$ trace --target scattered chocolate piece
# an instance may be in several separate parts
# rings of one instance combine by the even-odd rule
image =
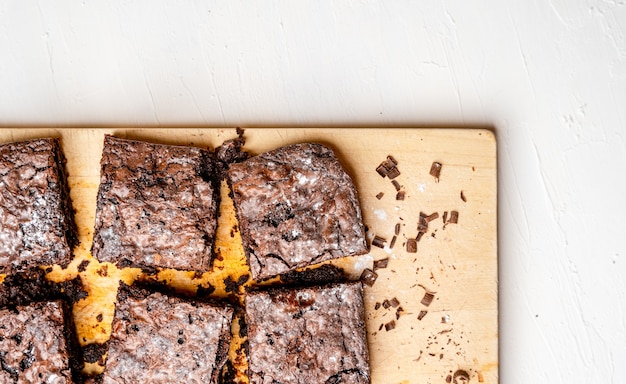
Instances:
[[[378,276],[375,272],[369,269],[364,269],[361,275],[361,279],[363,283],[371,287],[373,286]]]
[[[377,235],[375,235],[374,240],[373,238],[372,245],[373,245],[380,248],[384,248],[386,240],[386,239]]]
[[[396,190],[396,191],[400,191],[401,187],[401,186],[397,180],[392,180],[392,183]]]
[[[393,248],[396,242],[397,238],[398,237],[394,235],[392,238],[392,239],[389,246],[391,248]]]
[[[434,298],[434,294],[433,294],[429,292],[425,292],[424,296],[421,301],[421,304],[425,306],[429,306],[432,302]]]
[[[384,165],[385,164],[380,164],[376,169],[376,170],[382,178],[386,177],[389,171]]]
[[[398,165],[398,161],[391,155],[388,155],[387,158],[388,161],[392,163],[392,164],[397,166]]]
[[[428,223],[438,218],[439,216],[438,212],[435,212],[425,217],[424,220]]]
[[[391,321],[385,324],[385,330],[388,331],[393,330],[395,328],[396,324],[395,325],[395,320],[391,320]]]
[[[401,234],[400,233],[401,225],[402,224],[398,223],[395,226],[394,230],[394,234],[397,235]]]
[[[390,305],[395,308],[397,308],[398,307],[400,303],[398,299],[395,297],[390,300],[389,301]]]
[[[394,179],[400,175],[401,174],[398,168],[394,166],[392,169],[391,168],[387,174],[387,177],[390,179]]]
[[[406,192],[404,191],[398,191],[396,195],[396,200],[402,201],[405,200],[406,194]]]
[[[456,371],[455,371],[452,377],[453,383],[456,384],[460,384],[467,383],[470,381],[470,377],[468,372],[464,370],[460,369]]]
[[[381,323],[379,327],[378,331],[381,331],[383,329],[384,325],[384,324]]]
[[[374,308],[376,310],[377,310],[381,307],[381,303],[380,302],[376,302]]]
[[[399,320],[400,316],[404,313],[404,309],[402,307],[398,307],[396,311],[396,320]]]
[[[420,241],[423,236],[425,232],[419,232],[416,238],[416,241]]]
[[[417,251],[417,240],[415,239],[408,239],[406,245],[406,249],[408,253],[416,253]]]
[[[419,219],[417,227],[418,232],[427,232],[428,230],[428,221],[426,221],[426,219],[427,215],[422,212],[420,212],[420,214]]]
[[[467,200],[464,194],[463,190],[461,190],[460,193],[460,197],[463,202],[467,202]]]
[[[387,299],[385,299],[382,304],[382,305],[384,309],[389,309],[391,306],[391,302]]]
[[[459,214],[458,211],[452,211],[451,210],[450,215],[449,223],[453,223],[454,224],[458,223],[458,218]]]
[[[418,315],[417,319],[421,321],[421,320],[426,316],[427,312],[428,311],[422,310]]]
[[[381,198],[385,195],[384,194],[383,192],[379,192],[376,196],[376,197],[378,200],[383,199]]]
[[[438,162],[433,162],[431,166],[430,173],[430,175],[434,177],[437,183],[439,180],[440,174],[441,172],[442,164]]]
[[[385,258],[380,260],[374,261],[374,266],[373,264],[374,270],[378,269],[382,269],[387,268],[389,260],[389,258]]]
[[[444,211],[443,215],[442,219],[443,218],[444,225],[447,222],[448,212],[449,211]]]

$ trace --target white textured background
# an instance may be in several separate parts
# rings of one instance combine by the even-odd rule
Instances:
[[[494,127],[497,136],[499,156],[499,219],[501,383],[622,383],[626,375],[626,228],[623,217],[626,212],[626,0],[414,1],[42,1],[0,1],[0,126],[235,126],[421,126]]]

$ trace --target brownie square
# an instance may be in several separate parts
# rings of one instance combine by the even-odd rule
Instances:
[[[71,315],[69,308],[61,301],[33,303],[27,306],[20,306],[0,309],[0,383],[74,383],[79,381],[73,378],[72,367],[76,361],[72,353],[72,343],[70,328],[72,322],[68,320]]]
[[[231,335],[230,328],[234,309],[226,306],[218,306],[207,302],[191,301],[133,287],[123,286],[120,290],[109,345],[106,367],[104,372],[98,381],[105,383],[131,382],[136,383],[216,383],[227,358]]]
[[[99,261],[116,263],[119,267],[134,266],[145,268],[171,268],[183,270],[206,271],[211,267],[217,222],[217,185],[213,175],[213,163],[209,152],[201,148],[155,144],[145,142],[121,139],[106,135],[101,162],[101,177],[97,200],[96,221],[92,253]]]
[[[249,375],[251,384],[270,383],[296,384],[301,383],[370,383],[369,356],[364,322],[363,289],[360,282],[347,283],[296,289],[280,289],[250,292],[245,300],[245,310],[249,348]]]
[[[305,143],[286,146],[251,158],[245,161],[230,165],[228,176],[244,245],[253,278],[261,280],[296,269],[331,259],[368,253],[358,196],[352,180],[342,166],[332,150],[320,144]]]
[[[77,235],[64,169],[65,160],[58,140],[49,138],[4,144],[0,146],[0,273],[9,274],[25,271],[36,266],[58,264],[65,267],[71,261],[72,249],[77,244]]]

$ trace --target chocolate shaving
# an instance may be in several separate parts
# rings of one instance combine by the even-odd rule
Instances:
[[[396,191],[400,191],[401,187],[401,186],[397,180],[392,180],[392,183],[396,190]]]
[[[386,240],[386,239],[377,235],[375,235],[374,240],[373,238],[372,245],[373,245],[380,248],[384,248]]]
[[[418,232],[427,232],[428,230],[428,223],[426,220],[426,215],[422,213],[420,213],[420,215],[417,227]]]
[[[461,190],[460,193],[460,197],[463,202],[467,202],[467,200],[464,194],[463,190]]]
[[[387,158],[388,161],[392,163],[392,164],[397,166],[398,165],[398,161],[391,155],[388,155]]]
[[[397,235],[401,234],[400,233],[401,225],[402,224],[398,223],[395,226],[394,230],[394,234]]]
[[[430,175],[434,177],[437,182],[439,181],[439,179],[441,172],[442,164],[438,162],[433,162],[431,166],[430,173]]]
[[[391,320],[391,321],[385,324],[385,330],[388,331],[392,330],[396,327],[395,320]]]
[[[416,242],[417,241],[419,242],[423,236],[425,232],[419,232],[416,238]]]
[[[451,223],[455,224],[458,223],[458,218],[459,214],[458,211],[451,211],[450,214],[450,218],[448,222]]]
[[[376,169],[376,170],[382,178],[386,177],[389,171],[384,165],[385,164],[380,164]]]
[[[427,311],[423,310],[419,312],[417,319],[421,321],[426,315],[429,312]]]
[[[398,191],[396,195],[396,200],[402,201],[405,200],[406,192],[404,191]]]
[[[424,216],[424,220],[428,223],[438,218],[439,216],[438,212],[435,212],[431,214],[425,217]]]
[[[373,268],[374,266],[374,270],[387,268],[389,260],[389,258],[385,258],[380,260],[374,261]]]
[[[383,192],[379,192],[376,196],[376,197],[378,200],[383,199],[381,198],[385,195],[384,194]]]
[[[417,240],[415,239],[408,239],[406,245],[406,249],[408,253],[416,253],[417,251]]]
[[[391,248],[393,248],[396,242],[397,238],[398,237],[394,235],[392,238],[392,239],[389,246]]]
[[[447,222],[448,212],[449,211],[444,211],[443,216],[443,220],[444,224]]]
[[[429,292],[425,292],[424,296],[421,301],[421,304],[425,306],[429,306],[432,302],[434,298],[434,294],[433,294]]]
[[[362,273],[360,278],[364,284],[365,284],[371,287],[373,286],[378,277],[378,275],[373,271],[369,269],[364,269]]]

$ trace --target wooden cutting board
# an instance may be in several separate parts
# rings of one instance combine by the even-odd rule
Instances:
[[[368,336],[371,358],[372,384],[498,382],[497,184],[496,169],[496,141],[491,131],[475,129],[329,129],[245,129],[246,151],[256,154],[291,143],[311,141],[320,142],[334,149],[357,186],[370,242],[376,236],[385,240],[382,248],[373,245],[368,256],[338,261],[340,265],[356,273],[375,262],[387,259],[387,267],[375,269],[378,278],[365,294]],[[78,129],[39,129],[0,130],[0,143],[39,137],[60,137],[66,157],[69,180],[81,244],[75,251],[76,259],[65,271],[56,268],[49,278],[62,279],[77,275],[79,262],[92,259],[88,252],[92,240],[102,145],[104,134],[163,143],[200,146],[214,148],[226,140],[236,137],[235,129],[129,129],[122,128]],[[92,326],[93,320],[114,297],[118,279],[129,281],[138,278],[138,271],[122,271],[93,261],[81,275],[89,286],[90,297],[75,306],[74,313],[79,322],[78,331],[85,341],[105,341],[110,330],[107,326],[113,313],[111,307],[98,326]],[[375,170],[390,155],[395,159],[400,174],[392,181]],[[417,243],[417,252],[407,252],[407,242],[417,238],[420,214],[432,219]],[[245,273],[237,262],[225,266],[220,274],[205,277],[211,282],[231,273]],[[225,201],[222,214],[222,229],[233,222],[232,207]],[[243,252],[236,244],[220,244],[218,239],[218,246],[236,258]],[[181,274],[164,277],[175,284],[184,285],[189,276]],[[438,179],[430,174],[433,161],[442,164]],[[404,200],[397,200],[398,189],[405,194]],[[454,211],[458,213],[458,220],[451,219]]]

